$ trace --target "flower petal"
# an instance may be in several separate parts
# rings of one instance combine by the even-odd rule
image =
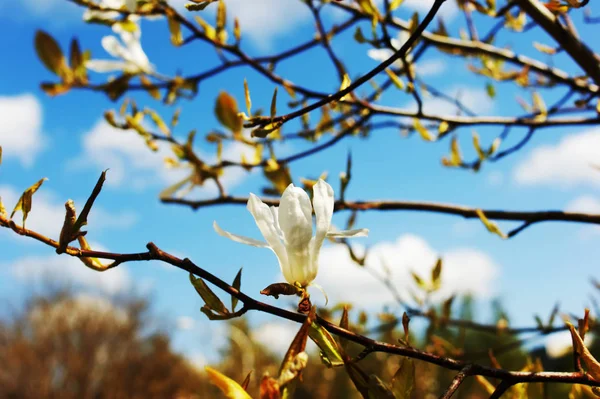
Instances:
[[[269,246],[275,253],[279,261],[282,272],[285,277],[289,272],[288,259],[286,249],[280,238],[276,227],[274,218],[269,207],[265,204],[255,195],[251,193],[248,201],[247,208],[254,218],[258,228],[269,245]]]
[[[369,229],[364,228],[362,229],[345,230],[337,231],[330,231],[327,233],[327,237],[335,238],[352,237],[367,237],[369,232]]]
[[[286,248],[304,248],[308,249],[308,245],[312,237],[312,207],[307,193],[300,188],[290,184],[283,193],[278,211],[278,222],[285,239]]]
[[[319,253],[325,238],[330,228],[334,205],[334,193],[332,187],[322,179],[320,179],[313,187],[313,206],[316,217],[316,233],[310,244],[311,269],[311,273],[316,276],[318,268]]]
[[[109,60],[90,60],[85,63],[86,68],[96,72],[101,73],[117,71],[123,71],[129,67],[127,63],[121,61]]]
[[[125,54],[126,56],[127,51],[123,45],[119,41],[115,36],[106,36],[102,38],[101,43],[104,49],[113,57],[118,58],[125,59]]]
[[[218,234],[222,236],[243,244],[250,245],[255,247],[266,248],[270,248],[270,246],[265,242],[251,238],[239,235],[234,234],[226,231],[222,229],[218,225],[216,221],[213,222],[213,227]]]

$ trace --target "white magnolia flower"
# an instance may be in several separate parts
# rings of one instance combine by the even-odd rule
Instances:
[[[266,242],[233,234],[223,230],[214,222],[214,227],[217,233],[234,241],[257,247],[270,248],[276,254],[283,274],[288,283],[292,284],[299,283],[302,287],[306,287],[315,279],[318,269],[318,258],[321,247],[326,237],[356,237],[368,235],[368,229],[361,229],[341,231],[332,231],[331,226],[334,204],[334,196],[332,187],[321,179],[313,187],[313,201],[312,206],[308,195],[304,190],[291,184],[287,187],[282,196],[279,207],[270,207],[262,202],[256,195],[250,194],[247,206]],[[312,236],[313,230],[312,215],[313,209],[316,216],[316,235]]]
[[[387,48],[376,49],[372,49],[368,50],[367,55],[371,58],[377,61],[382,62],[388,59],[408,41],[410,34],[408,31],[401,30],[398,34],[396,38],[389,39],[394,50]],[[402,60],[398,60],[394,62],[393,66],[397,68],[402,68],[403,64]],[[408,53],[406,57],[407,61],[411,62],[412,58],[412,54]]]
[[[124,7],[130,12],[135,12],[137,8],[137,0],[103,0],[98,4],[104,8],[116,9],[114,10],[120,9]],[[93,10],[87,9],[84,13],[83,18],[86,22],[94,19],[103,20],[114,20],[120,17],[121,13],[117,11],[107,11]],[[130,16],[130,18],[136,17],[138,16]]]
[[[121,41],[115,36],[106,36],[102,39],[101,43],[104,49],[112,56],[121,60],[90,60],[85,63],[87,68],[96,72],[102,72],[122,71],[129,74],[148,73],[152,73],[154,69],[147,56],[143,50],[140,42],[141,36],[141,29],[135,29],[131,31],[124,29],[120,24],[113,24],[113,30],[120,35]]]

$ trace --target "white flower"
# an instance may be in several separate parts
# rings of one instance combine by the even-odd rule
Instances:
[[[120,60],[90,60],[85,63],[87,68],[96,72],[101,72],[122,71],[129,74],[148,73],[152,73],[154,68],[141,46],[140,40],[141,36],[141,29],[138,28],[131,31],[125,29],[119,24],[113,24],[113,30],[120,35],[122,44],[116,36],[105,36],[101,42],[104,49],[112,56],[116,58],[120,58]]]
[[[99,4],[102,8],[116,9],[114,10],[120,9],[124,7],[130,12],[135,12],[137,7],[137,0],[102,0]],[[95,20],[93,19],[104,20],[113,20],[117,18],[121,15],[118,11],[109,11],[91,10],[89,9],[84,12],[83,19],[86,21]]]
[[[355,237],[368,235],[368,229],[361,229],[342,231],[332,231],[331,226],[334,204],[334,196],[332,187],[321,179],[313,186],[313,200],[312,207],[308,194],[302,189],[291,184],[287,187],[282,196],[279,207],[270,207],[262,202],[256,195],[250,194],[247,206],[266,242],[233,234],[223,230],[214,222],[214,227],[217,233],[234,241],[257,247],[270,248],[276,254],[283,274],[288,283],[292,284],[299,283],[302,287],[306,287],[315,279],[318,269],[318,258],[321,247],[326,237]],[[312,236],[313,231],[312,214],[313,209],[316,216],[316,235]]]
[[[408,31],[401,30],[398,34],[397,38],[390,39],[391,44],[394,50],[388,48],[376,49],[372,49],[368,50],[367,55],[371,58],[377,61],[382,62],[388,59],[408,41],[410,34]],[[403,63],[401,59],[394,62],[393,66],[397,68],[403,68]],[[412,54],[407,54],[406,59],[409,63],[412,59]]]

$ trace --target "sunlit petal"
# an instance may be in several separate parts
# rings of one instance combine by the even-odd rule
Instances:
[[[335,238],[362,237],[367,237],[369,232],[369,229],[364,228],[362,229],[345,230],[337,231],[330,231],[327,233],[327,237]]]
[[[222,236],[243,244],[250,245],[256,247],[267,248],[270,246],[265,242],[261,241],[251,238],[231,233],[222,229],[218,225],[216,221],[214,221],[213,226],[215,230],[218,234]]]
[[[312,207],[307,193],[303,190],[290,184],[286,189],[282,195],[278,212],[278,216],[279,225],[285,238],[286,247],[291,247],[295,248],[307,246],[312,236]]]
[[[85,63],[86,68],[99,73],[102,73],[118,71],[123,71],[127,68],[128,64],[122,61],[108,60],[90,60]]]

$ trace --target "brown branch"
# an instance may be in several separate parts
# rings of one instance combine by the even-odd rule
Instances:
[[[423,20],[398,51],[394,53],[391,57],[352,83],[346,88],[328,96],[328,97],[315,102],[294,112],[272,118],[256,118],[245,125],[245,127],[263,126],[273,123],[283,123],[289,121],[321,107],[335,101],[338,101],[377,75],[382,72],[396,61],[406,56],[407,53],[432,20],[439,9],[445,0],[435,0],[430,10]]]
[[[551,36],[554,38],[561,48],[569,54],[569,55],[596,84],[600,86],[600,65],[592,50],[588,47],[576,37],[570,33],[568,29],[562,26],[556,16],[538,0],[518,0],[519,6],[540,26]]]
[[[412,211],[427,212],[459,216],[468,219],[479,219],[476,208],[447,204],[411,201],[391,201],[380,200],[376,201],[335,201],[334,212],[347,210],[356,211]],[[488,219],[510,221],[518,221],[530,224],[553,221],[558,222],[573,222],[591,224],[600,224],[600,215],[552,210],[544,211],[511,211],[490,209],[483,211]],[[247,205],[248,197],[237,197],[227,196],[204,200],[192,200],[177,198],[167,198],[161,199],[162,203],[185,205],[195,210],[204,207],[219,205]],[[279,200],[267,198],[261,200],[269,206],[279,206]]]
[[[468,364],[461,370],[460,370],[444,393],[440,397],[440,399],[450,399],[453,395],[458,389],[462,383],[471,373],[472,365]]]
[[[515,383],[507,380],[504,380],[497,386],[495,390],[490,397],[490,399],[497,399],[501,397],[506,391],[512,387]]]
[[[565,84],[579,92],[596,93],[600,92],[600,87],[596,84],[591,84],[581,80],[570,76],[567,72],[550,66],[542,62],[516,53],[510,50],[497,47],[486,43],[470,41],[449,37],[426,31],[425,30],[419,39],[430,43],[442,49],[451,50],[457,50],[466,55],[486,55],[497,59],[501,59],[513,64],[523,67],[528,67],[530,71],[536,72],[552,80]],[[356,6],[340,2],[335,2],[331,5],[345,10],[356,16],[369,20],[370,16],[366,15]],[[409,30],[410,26],[409,22],[394,17],[389,23],[393,26],[400,29]]]

